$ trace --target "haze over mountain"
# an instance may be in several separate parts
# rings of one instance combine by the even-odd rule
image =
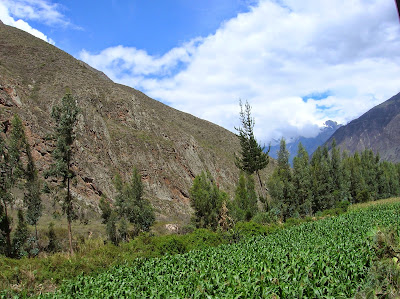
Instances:
[[[341,149],[346,150],[352,153],[366,149],[372,149],[375,153],[379,153],[382,159],[393,162],[400,162],[400,92],[388,100],[370,110],[358,118],[337,130],[326,143],[329,145],[334,138]]]
[[[336,130],[342,126],[335,121],[329,120],[324,123],[324,126],[320,128],[320,131],[317,136],[313,137],[306,137],[300,136],[292,140],[290,139],[286,140],[286,145],[288,150],[290,154],[289,161],[292,166],[293,163],[293,159],[297,154],[298,146],[300,141],[305,148],[310,156],[311,156],[314,151],[320,146],[324,144],[332,135]],[[275,145],[271,146],[270,153],[270,157],[277,159],[278,153],[280,147],[279,140],[277,140]]]
[[[53,123],[50,115],[52,106],[60,101],[67,89],[71,90],[81,110],[77,127],[76,153],[73,167],[77,174],[77,179],[72,191],[82,205],[88,205],[96,208],[100,195],[105,194],[111,198],[116,194],[111,179],[118,172],[127,180],[134,167],[138,167],[145,185],[146,195],[151,201],[156,210],[158,218],[168,221],[182,221],[189,219],[191,211],[188,191],[195,176],[204,170],[208,170],[224,190],[232,193],[234,184],[238,177],[238,172],[234,164],[234,152],[238,150],[239,144],[235,135],[224,128],[169,107],[148,97],[138,90],[112,82],[107,76],[50,44],[18,29],[0,23],[0,120],[3,134],[8,132],[11,116],[16,113],[22,118],[40,172],[45,171],[51,161],[52,146],[45,138],[50,133]]]

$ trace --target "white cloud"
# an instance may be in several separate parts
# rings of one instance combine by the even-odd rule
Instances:
[[[32,27],[27,21],[35,21],[52,26],[71,26],[77,29],[77,27],[71,24],[60,11],[61,7],[59,4],[55,4],[45,0],[1,0],[0,5],[0,19],[4,24],[18,28],[27,32],[49,43],[55,45],[54,41],[42,32]]]
[[[3,4],[5,3],[0,3],[0,19],[3,23],[7,25],[12,26],[25,31],[49,43],[54,45],[55,43],[52,39],[48,37],[43,33],[36,29],[31,27],[28,23],[21,19],[15,20],[10,14],[8,8]]]
[[[385,0],[338,0],[330,1],[308,0],[303,1],[291,0],[272,1],[263,0],[246,12],[224,23],[214,34],[191,41],[158,57],[150,55],[143,50],[124,46],[111,47],[97,54],[81,51],[80,58],[94,67],[103,71],[114,80],[142,90],[152,97],[167,102],[174,107],[214,122],[232,130],[238,123],[238,98],[247,99],[251,103],[256,121],[256,132],[259,139],[268,142],[271,138],[290,137],[297,134],[310,135],[316,132],[316,125],[320,125],[329,118],[344,123],[356,117],[400,91],[400,26],[394,1]],[[302,101],[302,96],[330,90],[330,95],[327,99]]]
[[[47,24],[48,25],[56,25],[67,26],[71,25],[70,23],[60,11],[62,7],[56,3],[52,3],[47,0],[1,0],[7,8],[8,8],[9,12],[13,17],[25,20],[32,20]]]

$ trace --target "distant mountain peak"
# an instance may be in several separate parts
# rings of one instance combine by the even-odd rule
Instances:
[[[286,139],[287,144],[287,148],[290,154],[289,160],[292,165],[293,158],[296,156],[299,143],[301,142],[307,151],[310,156],[317,148],[325,143],[337,129],[341,127],[342,125],[335,121],[331,120],[327,120],[320,129],[320,131],[318,135],[314,137],[309,137],[309,138],[302,136],[298,136],[300,137]],[[277,153],[279,149],[280,145],[278,140],[272,147],[271,145],[270,156],[273,158],[277,158]]]
[[[366,149],[372,149],[375,153],[379,153],[381,158],[393,162],[400,162],[400,92],[398,94],[371,109],[363,115],[337,130],[326,143],[329,145],[334,137],[337,144],[341,149],[346,150],[352,153]]]

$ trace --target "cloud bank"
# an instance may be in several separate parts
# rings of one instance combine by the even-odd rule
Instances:
[[[256,133],[259,139],[266,142],[274,138],[295,136],[299,134],[309,136],[316,134],[318,126],[330,118],[344,123],[358,116],[400,91],[400,27],[394,1],[382,0],[336,0],[330,1],[308,0],[303,1],[289,0],[274,1],[264,0],[252,6],[249,12],[240,14],[222,24],[214,34],[197,38],[173,49],[161,56],[154,56],[141,49],[122,45],[105,49],[97,54],[83,50],[79,57],[90,65],[103,71],[114,80],[141,90],[150,96],[177,108],[213,122],[231,130],[238,124],[238,99],[248,100],[252,106],[256,124]],[[328,96],[312,98],[313,93]]]
[[[60,11],[61,7],[57,4],[54,4],[45,0],[1,0],[0,5],[0,19],[4,24],[18,28],[27,32],[49,43],[55,45],[54,41],[42,32],[32,27],[27,21],[36,21],[51,26],[69,26],[71,25]]]

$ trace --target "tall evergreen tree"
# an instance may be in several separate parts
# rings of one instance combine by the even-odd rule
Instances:
[[[26,178],[24,200],[25,206],[27,207],[26,216],[28,224],[35,226],[35,233],[36,243],[38,240],[37,223],[42,214],[43,207],[42,202],[40,196],[41,193],[40,188],[40,184],[35,164],[32,156],[30,147],[28,142],[26,142],[26,152],[28,159],[26,170]]]
[[[334,138],[331,145],[331,151],[330,168],[332,180],[333,190],[333,199],[336,203],[337,202],[344,198],[343,197],[344,193],[343,187],[344,187],[342,183],[343,181],[343,175],[341,159],[340,150],[337,146],[336,144],[336,140]]]
[[[61,100],[61,105],[52,107],[52,116],[55,121],[55,132],[56,148],[52,153],[54,161],[46,175],[54,176],[62,178],[62,187],[67,187],[67,193],[63,202],[63,210],[67,217],[68,225],[68,230],[70,253],[73,254],[72,237],[72,230],[71,225],[72,221],[76,219],[76,214],[73,207],[73,198],[71,194],[70,185],[71,180],[75,175],[71,168],[73,153],[73,145],[75,138],[74,128],[77,122],[77,118],[79,111],[75,100],[71,94],[67,93]]]
[[[349,155],[347,151],[343,151],[342,154],[341,160],[342,180],[341,186],[342,190],[342,200],[346,200],[350,202],[352,202],[352,198],[350,190],[351,188],[351,171],[349,165],[351,157],[349,157]]]
[[[318,147],[314,153],[310,162],[311,166],[311,170],[313,186],[313,212],[320,211],[327,209],[332,208],[334,204],[333,195],[333,187],[330,164],[331,164],[328,150],[325,146],[324,148]]]
[[[260,186],[261,194],[264,200],[266,198],[265,189],[263,186],[259,171],[263,169],[268,165],[269,161],[269,157],[268,155],[270,148],[268,148],[267,152],[264,152],[265,148],[260,146],[257,141],[254,135],[254,118],[251,117],[251,108],[250,104],[246,101],[244,109],[241,100],[240,103],[240,121],[242,126],[238,128],[235,128],[238,132],[237,136],[239,139],[241,147],[241,153],[240,157],[235,156],[235,162],[237,167],[241,170],[251,175],[254,173],[256,173]]]
[[[278,158],[277,160],[278,164],[268,182],[268,186],[271,197],[275,200],[275,206],[278,204],[284,220],[288,217],[295,216],[298,207],[295,201],[294,191],[294,187],[292,179],[292,172],[289,163],[289,153],[286,147],[286,142],[283,137],[280,142],[280,148],[278,152]]]
[[[368,192],[371,198],[376,198],[378,191],[378,186],[377,184],[378,180],[377,173],[378,175],[380,157],[377,154],[376,157],[371,149],[367,149],[363,151],[362,150],[360,159],[361,163],[361,168],[362,174],[365,184],[365,188]]]
[[[353,202],[356,203],[368,200],[370,196],[368,191],[366,185],[363,175],[363,172],[361,168],[361,162],[360,155],[356,152],[353,156],[349,158],[348,165],[349,170],[350,174],[350,194]]]
[[[283,183],[283,193],[284,203],[286,207],[285,218],[289,216],[289,217],[294,215],[295,210],[297,210],[297,206],[294,200],[294,187],[292,181],[292,174],[289,162],[289,158],[290,154],[286,146],[286,142],[284,138],[281,138],[280,144],[280,148],[278,152],[278,156],[277,160],[278,164],[277,169],[280,178]]]
[[[394,196],[399,196],[400,191],[400,187],[398,174],[395,165],[387,161],[382,161],[378,167],[378,180],[377,178],[378,195],[377,193],[378,198],[386,198]]]
[[[312,188],[311,171],[309,163],[309,155],[304,147],[300,141],[298,146],[298,150],[297,155],[293,160],[293,175],[294,193],[295,203],[298,207],[299,213],[303,216],[307,215],[311,215],[312,211],[312,203],[313,199]]]
[[[6,256],[12,256],[11,231],[11,221],[8,212],[8,205],[12,204],[13,197],[11,191],[16,184],[23,176],[24,172],[22,160],[21,161],[22,152],[26,143],[26,139],[21,119],[16,114],[11,121],[11,127],[12,127],[10,136],[7,143],[0,135],[0,200],[3,207],[2,208],[4,214],[1,221],[1,232],[5,237],[5,252]]]

